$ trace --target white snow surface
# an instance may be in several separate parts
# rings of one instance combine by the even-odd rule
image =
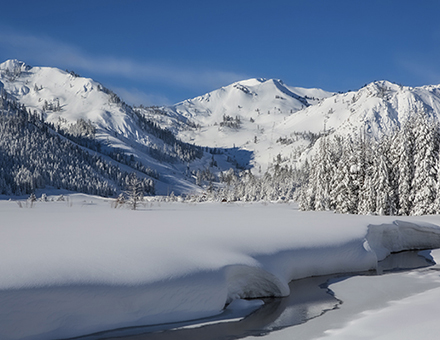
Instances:
[[[210,203],[194,205],[179,203],[150,203],[138,211],[111,208],[111,202],[84,195],[72,195],[68,202],[38,202],[33,208],[21,208],[14,202],[0,200],[0,339],[43,339],[72,337],[110,329],[195,319],[219,314],[227,303],[241,298],[273,295],[284,296],[289,294],[288,282],[294,279],[323,274],[360,271],[376,268],[377,262],[391,252],[407,249],[440,247],[440,217],[395,218],[389,217],[341,215],[327,212],[299,212],[293,204],[230,204]]]
[[[369,309],[359,313],[355,313],[353,318],[341,328],[327,330],[322,338],[331,340],[335,339],[342,340],[349,339],[402,340],[420,338],[437,338],[440,331],[440,324],[438,320],[440,313],[440,307],[438,303],[440,296],[440,277],[438,273],[440,266],[436,264],[435,268],[402,274],[395,274],[390,276],[390,285],[395,292],[388,291],[384,303],[377,305],[371,305]],[[375,283],[373,278],[356,278],[352,281],[364,281],[362,282],[340,282],[331,285],[331,289],[335,291],[338,295],[344,297],[346,291],[350,292],[349,287],[355,284],[374,287],[376,292],[380,289],[384,295],[383,284]],[[440,263],[440,253],[438,249],[431,252],[432,257],[436,263]],[[358,302],[359,298],[349,297],[349,304],[353,305]],[[412,289],[407,289],[411,283]]]

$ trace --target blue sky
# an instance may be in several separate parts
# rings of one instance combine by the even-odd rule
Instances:
[[[99,81],[119,94],[129,103],[152,105],[169,104],[197,96],[239,80],[255,77],[282,79],[289,86],[316,87],[331,91],[343,91],[357,89],[372,81],[383,79],[410,86],[440,83],[440,1],[374,0],[363,1],[351,0],[274,0],[170,1],[105,0],[45,1],[3,1],[0,25],[0,61],[15,58],[34,66],[52,66],[70,70]]]

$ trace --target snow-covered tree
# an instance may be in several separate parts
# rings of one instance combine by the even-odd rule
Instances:
[[[414,176],[412,184],[413,192],[413,204],[411,214],[416,215],[430,214],[435,213],[434,208],[434,203],[436,196],[436,187],[437,169],[436,164],[437,160],[436,139],[438,127],[431,122],[429,122],[425,112],[419,112],[416,117],[414,125],[414,134],[415,146],[414,161],[415,167]]]
[[[397,153],[397,158],[398,160],[396,165],[397,169],[397,180],[398,206],[399,208],[398,215],[409,215],[412,208],[412,183],[414,180],[414,140],[411,122],[407,121],[403,126],[399,132],[396,135],[394,142],[396,144],[395,149]]]
[[[374,213],[381,215],[393,215],[396,211],[394,203],[395,202],[393,190],[390,179],[390,170],[385,153],[385,149],[384,145],[379,145],[374,162],[374,168],[373,175],[371,179],[371,184],[375,189],[376,198],[375,209]]]
[[[330,189],[331,179],[333,175],[333,171],[331,155],[330,148],[327,142],[325,137],[320,138],[320,143],[317,156],[315,159],[314,164],[315,170],[311,179],[314,183],[315,197],[314,202],[315,206],[315,210],[328,210],[330,207]]]
[[[337,166],[333,182],[334,182],[332,193],[333,206],[336,211],[343,213],[357,213],[358,188],[356,180],[358,169],[356,160],[352,152],[352,149],[346,149],[342,154]]]
[[[415,215],[440,213],[440,180],[439,129],[438,124],[430,120],[425,110],[419,108],[418,113],[412,115],[402,128],[377,142],[371,142],[364,136],[352,138],[335,138],[326,147],[328,151],[329,158],[320,153],[313,160],[312,166],[309,172],[309,181],[303,185],[298,196],[301,209],[308,210],[323,209],[323,192],[326,192],[326,183],[330,183],[329,194],[330,208],[343,213],[376,214],[392,215],[397,214],[406,215],[411,214]],[[324,172],[331,177],[324,177]]]
[[[132,210],[136,210],[141,202],[142,202],[144,195],[143,185],[141,180],[134,174],[131,174],[128,179],[127,188],[126,192],[127,198],[126,203],[130,206]]]

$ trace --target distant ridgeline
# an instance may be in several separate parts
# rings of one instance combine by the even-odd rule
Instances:
[[[439,123],[430,120],[426,112],[422,111],[410,117],[399,130],[377,142],[369,140],[362,136],[353,139],[349,137],[322,138],[320,143],[319,152],[303,170],[306,177],[299,194],[299,201],[301,210],[333,210],[343,213],[389,215],[419,215],[440,213],[440,140]]]
[[[31,114],[25,107],[7,98],[6,93],[2,91],[0,102],[0,194],[11,195],[19,195],[30,194],[36,189],[50,186],[59,189],[63,189],[103,196],[114,196],[120,192],[126,190],[132,174],[123,171],[117,166],[107,161],[103,157],[85,148],[100,151],[100,147],[87,133],[83,138],[79,132],[57,130],[54,126],[43,121],[39,116]],[[112,156],[119,161],[148,176],[157,178],[158,174],[150,169],[144,167],[127,156],[114,151]],[[144,194],[151,195],[155,193],[154,181],[148,177],[141,180]],[[82,123],[80,121],[75,128],[81,128]],[[87,123],[84,130],[89,132]]]

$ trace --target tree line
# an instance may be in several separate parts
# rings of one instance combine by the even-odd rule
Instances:
[[[371,139],[365,132],[353,137],[322,138],[316,156],[304,166],[303,171],[306,176],[297,196],[301,210],[334,210],[341,213],[391,215],[419,215],[440,213],[440,135],[439,124],[428,116],[425,111],[421,110],[413,115],[397,130],[389,136],[385,136],[378,141]]]
[[[384,136],[378,140],[370,137],[366,131],[355,135],[341,136],[324,134],[317,142],[315,155],[304,161],[302,167],[296,168],[281,165],[283,160],[277,159],[263,176],[254,176],[250,170],[239,172],[232,170],[220,173],[218,186],[210,182],[198,200],[233,201],[258,201],[262,200],[279,201],[297,200],[301,210],[332,210],[340,213],[390,215],[423,215],[440,213],[440,125],[422,109],[413,115],[389,136]]]

